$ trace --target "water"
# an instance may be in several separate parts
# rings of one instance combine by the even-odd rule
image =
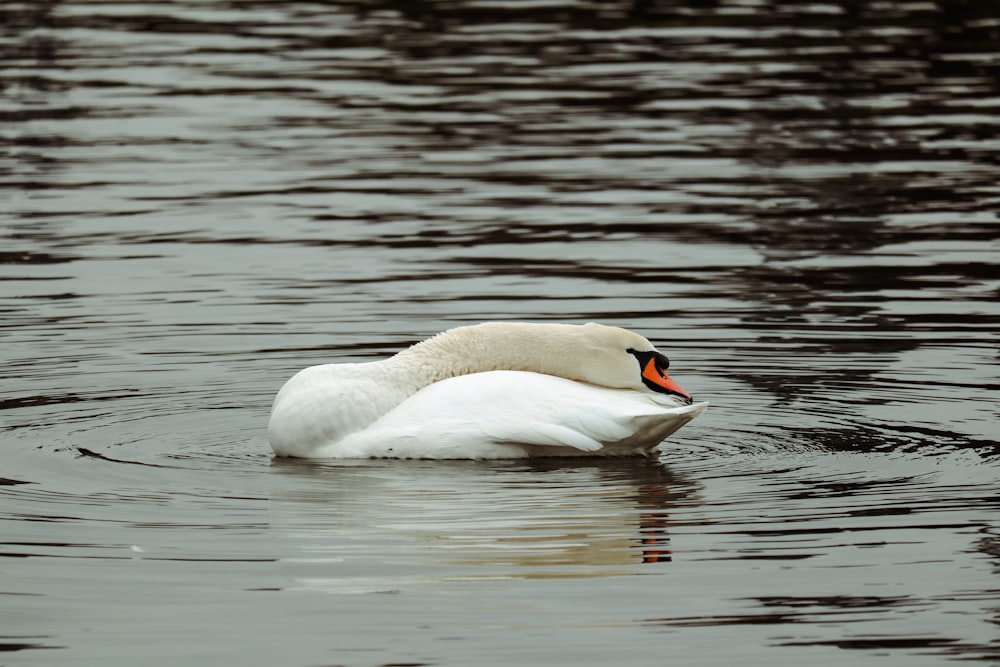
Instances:
[[[357,2],[339,3],[7,3],[0,11],[0,299],[3,381],[0,391],[0,647],[5,665],[205,664],[284,665],[734,664],[994,664],[1000,657],[1000,450],[998,434],[1000,11],[992,2],[757,1],[639,2]],[[290,462],[272,460],[264,432],[271,397],[291,372],[312,363],[379,358],[452,325],[498,319],[618,323],[648,336],[671,356],[673,376],[712,408],[666,442],[659,461],[401,462]]]

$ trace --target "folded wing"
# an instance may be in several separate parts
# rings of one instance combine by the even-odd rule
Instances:
[[[632,454],[645,452],[659,444],[663,439],[702,412],[707,404],[689,406],[662,394],[609,389],[548,375],[518,371],[493,371],[450,378],[425,387],[365,429],[342,439],[336,446],[336,456],[363,456],[413,458],[517,458],[527,456],[562,456]]]

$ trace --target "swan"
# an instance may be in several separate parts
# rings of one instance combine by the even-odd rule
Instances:
[[[504,459],[544,456],[602,456],[647,455],[668,436],[704,411],[708,402],[693,403],[692,397],[665,372],[670,362],[644,337],[625,329],[593,323],[583,325],[495,322],[452,328],[383,360],[363,363],[323,364],[301,370],[285,383],[274,399],[267,433],[275,454],[281,457],[330,458]]]

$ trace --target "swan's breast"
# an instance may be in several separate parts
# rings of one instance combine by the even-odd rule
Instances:
[[[314,456],[317,447],[340,439],[349,434],[366,428],[405,399],[406,394],[385,381],[384,374],[376,363],[358,364],[334,364],[314,366],[304,369],[288,380],[275,397],[268,426],[268,435],[273,449],[278,456]]]

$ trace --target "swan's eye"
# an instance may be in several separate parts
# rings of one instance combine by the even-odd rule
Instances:
[[[636,352],[637,351],[633,348],[628,348],[626,351],[626,353],[634,355]]]

